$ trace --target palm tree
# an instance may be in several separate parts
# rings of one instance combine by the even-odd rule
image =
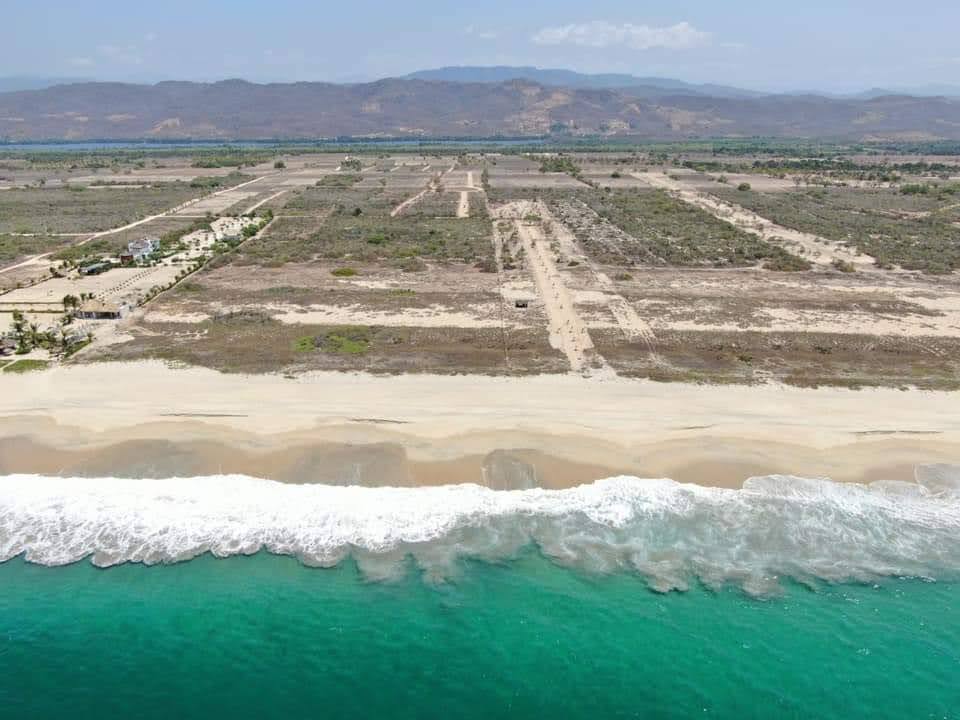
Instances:
[[[18,354],[25,354],[29,352],[31,348],[28,335],[26,331],[27,325],[26,320],[22,312],[15,310],[13,313],[13,330],[17,345],[15,352]]]

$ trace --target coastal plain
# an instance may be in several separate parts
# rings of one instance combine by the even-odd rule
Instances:
[[[960,385],[960,167],[951,157],[846,157],[830,160],[745,154],[730,158],[700,151],[540,152],[379,152],[176,153],[65,162],[37,156],[5,159],[0,204],[0,325],[21,314],[34,337],[71,334],[82,339],[67,351],[37,343],[0,359],[0,472],[155,477],[237,473],[294,482],[412,485],[475,482],[503,489],[566,487],[619,473],[738,488],[748,476],[775,473],[824,476],[843,481],[910,480],[915,464],[957,461],[960,429],[954,394]],[[117,264],[132,240],[159,237],[159,254],[130,268]],[[226,220],[248,233],[192,245],[189,239]],[[118,310],[115,317],[71,313],[67,296]],[[88,276],[86,268],[105,264],[108,271]]]

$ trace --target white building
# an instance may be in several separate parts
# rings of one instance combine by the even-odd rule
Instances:
[[[128,243],[128,254],[132,257],[134,261],[141,261],[149,256],[159,249],[160,241],[157,237],[145,237],[140,239],[132,241]]]

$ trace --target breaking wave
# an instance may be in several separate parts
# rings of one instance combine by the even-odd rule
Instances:
[[[939,577],[960,571],[960,466],[924,466],[917,469],[917,483],[886,482],[858,485],[789,476],[767,476],[748,479],[741,491],[618,476],[568,490],[495,491],[471,484],[432,488],[371,488],[284,484],[242,476],[219,476],[164,480],[92,479],[14,475],[0,478],[0,562],[22,555],[29,562],[59,566],[89,557],[98,567],[130,562],[150,564],[182,561],[207,552],[219,557],[266,551],[296,556],[310,566],[332,567],[351,555],[367,578],[386,579],[402,574],[410,556],[431,579],[455,576],[460,558],[503,561],[532,543],[556,563],[598,572],[630,571],[644,576],[655,591],[683,590],[695,579],[715,588],[733,582],[752,594],[775,593],[784,576],[800,581],[867,581],[883,576]]]

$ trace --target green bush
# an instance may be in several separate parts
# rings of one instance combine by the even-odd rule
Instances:
[[[335,354],[362,354],[370,350],[372,330],[366,326],[343,326],[331,330],[319,339],[319,348],[325,352]]]
[[[805,259],[791,254],[781,250],[781,254],[778,254],[764,262],[763,269],[774,271],[791,272],[805,271],[811,269],[811,263]]]

